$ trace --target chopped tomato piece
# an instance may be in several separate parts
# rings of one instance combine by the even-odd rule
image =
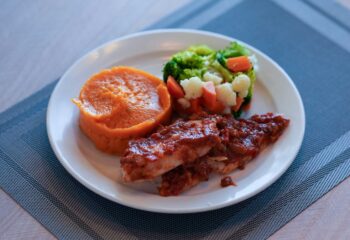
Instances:
[[[203,90],[203,96],[204,106],[208,108],[208,109],[213,108],[215,107],[216,103],[216,94],[215,87],[213,82],[208,82],[204,83],[202,88]]]
[[[172,96],[177,99],[179,98],[183,98],[185,96],[184,92],[182,88],[176,81],[173,77],[169,75],[167,81],[167,87],[170,94]]]
[[[240,57],[236,57],[228,58],[226,64],[227,68],[233,72],[238,72],[245,71],[249,70],[252,67],[248,57],[246,56],[238,56]]]

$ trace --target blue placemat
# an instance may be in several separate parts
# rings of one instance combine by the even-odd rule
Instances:
[[[70,176],[59,163],[50,147],[46,132],[45,117],[48,100],[55,83],[51,84],[32,96],[0,115],[0,186],[5,191],[58,238],[77,239],[221,239],[265,239],[332,188],[350,175],[350,97],[349,90],[350,36],[347,10],[336,3],[330,4],[323,1],[245,1],[233,0],[231,1],[200,1],[172,15],[171,20],[164,19],[150,28],[169,27],[179,27],[198,28],[228,35],[242,40],[264,51],[278,62],[291,76],[298,88],[304,101],[307,121],[305,138],[299,154],[291,167],[276,183],[260,194],[239,204],[219,210],[204,213],[181,215],[160,214],[145,212],[118,205],[103,198],[88,190]]]

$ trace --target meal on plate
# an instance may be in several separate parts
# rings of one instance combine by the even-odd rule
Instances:
[[[94,75],[86,82],[81,91],[78,99],[72,100],[80,108],[80,117],[79,124],[82,131],[95,143],[96,147],[105,152],[112,153],[123,153],[130,139],[144,136],[152,131],[161,124],[165,124],[169,119],[171,115],[171,99],[166,87],[162,80],[148,73],[131,67],[115,67],[108,70],[104,70],[99,73]]]
[[[243,169],[246,163],[253,159],[270,144],[276,142],[289,124],[289,120],[278,114],[269,113],[253,116],[247,119],[238,119],[242,112],[248,108],[252,99],[257,66],[255,57],[243,46],[233,41],[228,47],[216,51],[205,45],[195,45],[173,55],[163,68],[163,80],[141,70],[129,67],[114,67],[92,76],[83,86],[78,99],[72,100],[80,109],[80,128],[95,144],[103,152],[122,154],[120,161],[124,183],[154,180],[161,177],[161,182],[158,188],[160,196],[178,195],[203,181],[207,181],[211,174],[220,174],[224,176],[238,168]],[[229,176],[221,179],[221,186],[236,185]]]

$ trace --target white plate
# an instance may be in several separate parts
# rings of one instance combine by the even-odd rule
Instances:
[[[208,182],[204,182],[184,194],[174,197],[162,197],[157,194],[155,183],[126,185],[121,182],[120,175],[119,158],[102,153],[82,134],[78,126],[79,109],[71,102],[71,98],[77,97],[85,81],[93,74],[115,65],[127,65],[139,68],[161,77],[161,70],[163,65],[173,53],[184,49],[193,44],[206,44],[215,49],[223,48],[235,39],[209,32],[177,29],[179,30],[161,30],[142,32],[114,40],[92,51],[77,61],[63,76],[55,88],[50,100],[47,113],[47,129],[50,142],[57,157],[69,173],[85,186],[96,193],[108,199],[127,206],[148,211],[170,213],[183,213],[198,212],[221,208],[244,200],[260,192],[272,184],[283,174],[293,161],[301,145],[304,133],[305,119],[303,104],[297,89],[290,78],[279,65],[257,49],[245,44],[257,57],[259,64],[259,69],[252,107],[248,114],[270,112],[281,113],[291,119],[291,124],[278,141],[262,153],[242,171],[236,171],[231,174],[237,186],[220,188],[220,176],[213,176]]]

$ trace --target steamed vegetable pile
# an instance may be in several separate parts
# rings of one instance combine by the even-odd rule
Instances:
[[[198,113],[202,111],[206,111],[211,113],[228,114],[232,113],[235,117],[239,117],[242,111],[248,107],[253,94],[253,88],[255,80],[255,71],[254,67],[256,63],[255,57],[244,47],[236,42],[232,42],[229,46],[224,49],[216,51],[205,45],[195,45],[190,47],[184,51],[179,52],[172,56],[170,60],[164,65],[163,72],[163,78],[171,95],[175,100],[175,109],[181,114],[187,114]]]

